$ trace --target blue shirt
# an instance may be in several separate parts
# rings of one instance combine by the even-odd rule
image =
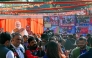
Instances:
[[[43,58],[48,58],[47,55],[44,55]]]
[[[85,53],[80,55],[79,58],[92,58],[92,49],[91,47],[89,51]]]
[[[80,53],[82,54],[88,51],[85,49],[83,50],[81,50]]]

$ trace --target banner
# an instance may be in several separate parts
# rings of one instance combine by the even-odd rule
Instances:
[[[75,32],[75,26],[61,26],[60,29],[60,33],[65,34],[74,34]]]
[[[77,16],[76,23],[77,26],[89,26],[90,20],[90,18],[85,16]]]
[[[92,34],[92,25],[89,25],[88,30],[90,31],[87,33]]]
[[[92,25],[92,17],[90,17],[90,25]]]
[[[56,26],[60,25],[59,24],[59,16],[50,16],[51,25]]]
[[[50,21],[50,17],[48,16],[44,16],[43,18],[44,24],[47,23],[52,23]]]
[[[60,19],[59,23],[61,23],[58,25],[63,26],[74,26],[75,24],[75,16],[61,16],[59,17]]]
[[[48,29],[51,30],[55,31],[54,32],[54,33],[58,33],[59,35],[59,26],[52,26]],[[45,32],[47,29],[48,28],[44,28]]]
[[[44,24],[47,23],[49,23],[54,26],[58,26],[59,24],[59,17],[57,16],[44,16],[43,19],[44,20]]]
[[[86,26],[76,26],[76,35],[77,33],[80,37],[80,35],[86,36],[89,32],[88,28],[90,27]]]
[[[68,15],[64,16],[46,16],[42,18],[44,18],[44,22],[48,22],[52,24],[51,25],[50,29],[54,30],[54,33],[56,28],[56,31],[58,26],[59,30],[59,33],[66,34],[72,34],[77,33],[75,34],[81,35],[79,34],[85,35],[89,33],[92,34],[92,18],[88,17],[89,16],[84,16],[72,15],[66,16]],[[57,30],[56,32],[58,32]]]

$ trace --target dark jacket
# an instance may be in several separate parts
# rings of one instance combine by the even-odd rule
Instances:
[[[9,50],[8,48],[3,45],[0,45],[0,58],[6,58],[6,55]]]
[[[91,49],[87,52],[79,56],[79,58],[92,58],[92,48],[89,48]]]
[[[18,54],[12,45],[10,45],[9,49],[14,53],[14,57],[19,58],[19,55]],[[22,49],[19,50],[23,53]],[[25,57],[25,54],[24,55]]]
[[[75,40],[73,39],[67,39],[64,45],[65,49],[68,50],[75,48],[74,43],[75,45]]]
[[[89,37],[87,40],[88,44],[86,45],[89,46],[91,45],[91,41],[92,37]]]
[[[38,49],[37,54],[38,57],[43,57],[45,54],[45,52],[41,50],[40,52]]]

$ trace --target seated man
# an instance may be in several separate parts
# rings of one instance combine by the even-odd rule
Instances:
[[[28,24],[26,27],[26,30],[28,34],[28,36],[32,36],[33,34],[32,30],[31,32],[31,28]]]
[[[16,33],[17,32],[21,34],[23,36],[24,35],[28,35],[27,31],[25,31],[27,30],[21,27],[21,23],[18,21],[16,21],[15,24],[16,28],[12,31],[12,33]]]

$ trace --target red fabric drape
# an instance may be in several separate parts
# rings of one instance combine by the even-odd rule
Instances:
[[[1,22],[2,20],[0,18],[0,28],[2,28],[2,23]]]
[[[4,31],[6,31],[6,28],[5,19],[0,19],[0,28],[4,28]]]
[[[27,25],[29,25],[30,27],[31,21],[30,23],[31,19],[32,18],[27,18]]]

